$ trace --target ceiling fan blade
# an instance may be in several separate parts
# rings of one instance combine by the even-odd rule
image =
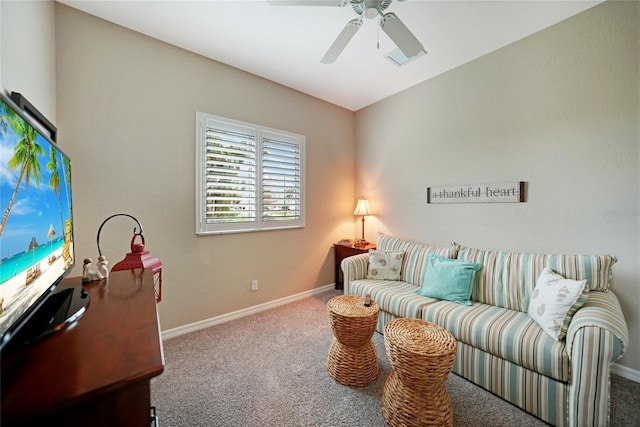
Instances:
[[[411,58],[425,49],[420,42],[394,13],[388,13],[383,15],[380,25],[383,30],[391,39],[407,58]]]
[[[331,46],[322,59],[320,63],[327,64],[334,63],[338,57],[362,25],[362,19],[354,19],[348,22]]]
[[[344,6],[350,2],[347,0],[267,0],[267,4],[278,6]]]

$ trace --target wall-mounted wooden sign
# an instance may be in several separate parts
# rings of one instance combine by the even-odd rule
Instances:
[[[434,204],[443,203],[504,203],[525,202],[525,181],[518,182],[491,184],[483,184],[463,185],[443,187],[429,187],[427,193],[428,203]]]

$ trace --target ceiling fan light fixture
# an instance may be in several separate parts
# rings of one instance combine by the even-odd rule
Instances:
[[[365,17],[369,19],[372,19],[377,17],[379,13],[379,11],[377,7],[375,6],[367,6],[364,12]]]
[[[400,66],[426,53],[423,46],[400,19],[393,13],[384,13],[393,0],[266,0],[270,5],[306,6],[343,6],[351,5],[358,18],[350,20],[329,48],[321,60],[322,64],[331,64],[335,62],[362,25],[363,18],[372,19],[379,17],[379,26],[388,36],[401,52],[400,56],[392,52],[386,55],[388,59]]]

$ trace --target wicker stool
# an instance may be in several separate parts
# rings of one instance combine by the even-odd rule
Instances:
[[[374,381],[378,374],[377,354],[371,338],[375,330],[379,309],[378,305],[372,300],[369,307],[364,307],[364,297],[352,295],[343,295],[330,299],[327,305],[330,321],[334,336],[329,351],[327,362],[327,369],[330,375],[341,384],[351,386],[362,386]]]
[[[391,364],[392,370],[384,386],[381,405],[383,415],[388,424],[392,426],[453,426],[453,412],[450,397],[445,387],[445,382],[452,370],[456,351],[456,340],[448,331],[437,325],[417,319],[400,318],[387,323],[385,327],[385,348]]]

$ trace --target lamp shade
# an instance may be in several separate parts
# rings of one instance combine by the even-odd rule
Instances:
[[[367,199],[359,199],[353,214],[357,216],[361,216],[370,215],[371,213],[370,207]]]

